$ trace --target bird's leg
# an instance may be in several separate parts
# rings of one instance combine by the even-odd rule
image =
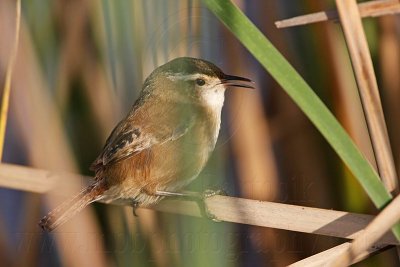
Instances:
[[[140,203],[134,200],[132,202],[133,214],[135,217],[139,217],[138,216],[136,212],[137,208],[140,206]]]
[[[188,191],[174,192],[166,191],[156,190],[155,194],[156,196],[169,197],[176,197],[185,199],[193,201],[195,201],[195,199],[202,199],[202,194],[201,194],[197,192]]]
[[[215,195],[226,195],[226,193],[222,190],[206,190],[202,193],[188,191],[176,192],[163,191],[157,190],[156,193],[157,196],[168,197],[175,197],[180,198],[191,201],[195,201],[198,205],[200,209],[201,215],[210,219],[214,221],[219,222],[219,221],[216,217],[216,216],[209,212],[209,211],[205,202],[206,199]]]

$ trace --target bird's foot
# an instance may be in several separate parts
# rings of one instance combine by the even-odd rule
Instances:
[[[215,222],[222,222],[213,214],[212,214],[208,208],[206,201],[209,198],[216,195],[227,195],[225,191],[223,190],[214,190],[208,189],[204,191],[203,191],[201,200],[196,203],[198,204],[203,217],[207,217],[209,219]]]
[[[157,196],[168,197],[174,197],[192,201],[196,202],[199,207],[202,217],[205,217],[210,219],[211,220],[216,222],[220,222],[216,216],[210,212],[208,208],[206,203],[206,199],[216,195],[226,195],[226,192],[222,190],[212,190],[208,189],[206,190],[202,192],[204,193],[192,192],[177,192],[157,191],[156,194]]]

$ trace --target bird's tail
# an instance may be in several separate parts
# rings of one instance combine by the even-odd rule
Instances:
[[[66,222],[92,202],[98,200],[102,194],[105,190],[105,186],[100,183],[94,183],[84,189],[78,194],[69,200],[65,201],[44,217],[40,220],[39,225],[43,230],[49,232],[53,230],[60,225]]]

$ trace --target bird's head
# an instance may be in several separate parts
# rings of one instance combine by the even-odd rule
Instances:
[[[153,92],[159,95],[170,98],[175,101],[187,102],[204,106],[214,109],[221,109],[224,101],[224,93],[227,88],[231,86],[235,87],[254,88],[251,80],[246,78],[225,74],[222,70],[212,63],[201,59],[186,57],[181,57],[173,60],[155,69],[145,82],[145,87],[151,85]]]

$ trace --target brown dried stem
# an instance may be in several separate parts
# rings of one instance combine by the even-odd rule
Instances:
[[[6,129],[8,115],[9,105],[9,101],[11,89],[11,80],[17,54],[18,47],[19,41],[20,23],[21,9],[21,4],[20,0],[16,0],[16,4],[15,29],[15,33],[13,45],[8,64],[6,70],[5,81],[3,91],[1,108],[0,119],[0,163],[2,160],[4,144]]]
[[[374,1],[370,1],[363,3],[358,4],[359,13],[362,18],[371,17],[375,17],[399,13],[400,11],[400,3],[395,0],[378,0]],[[297,26],[315,23],[330,20],[336,21],[339,17],[337,10],[329,10],[327,11],[323,11],[310,14],[303,15],[291,18],[278,21],[274,22],[277,28],[284,28]]]
[[[350,1],[336,0],[341,22],[344,32],[352,63],[360,94],[370,134],[379,173],[388,191],[392,192],[397,190],[397,177],[385,121],[382,108],[376,79],[369,50],[360,15],[355,1]]]
[[[370,247],[374,246],[379,247],[376,243],[386,232],[390,231],[390,228],[400,220],[400,196],[397,196],[364,230],[352,243],[350,246],[341,253],[336,258],[331,266],[346,266],[352,263],[354,259],[359,257],[367,252]]]
[[[363,229],[373,220],[374,216],[346,212],[314,208],[246,199],[217,195],[206,199],[207,206],[211,214],[215,215],[218,220],[230,222],[282,229],[293,231],[331,236],[350,239],[358,237]],[[0,187],[15,189],[38,193],[45,193],[51,191],[54,187],[60,195],[66,193],[60,189],[68,190],[70,179],[84,179],[84,176],[66,173],[43,170],[9,164],[0,164]],[[200,217],[201,213],[196,203],[189,201],[167,200],[151,208],[160,211],[186,215]],[[398,245],[398,243],[390,232],[380,240],[380,243],[392,245]],[[129,200],[115,201],[113,204],[130,206],[133,203]]]
[[[351,244],[349,241],[340,245],[336,246],[332,248],[316,254],[297,262],[288,266],[290,267],[326,267],[334,259],[349,248]],[[370,256],[371,254],[376,252],[382,248],[378,246],[370,247],[365,252],[361,254],[356,258],[352,260],[351,264],[354,264]]]

